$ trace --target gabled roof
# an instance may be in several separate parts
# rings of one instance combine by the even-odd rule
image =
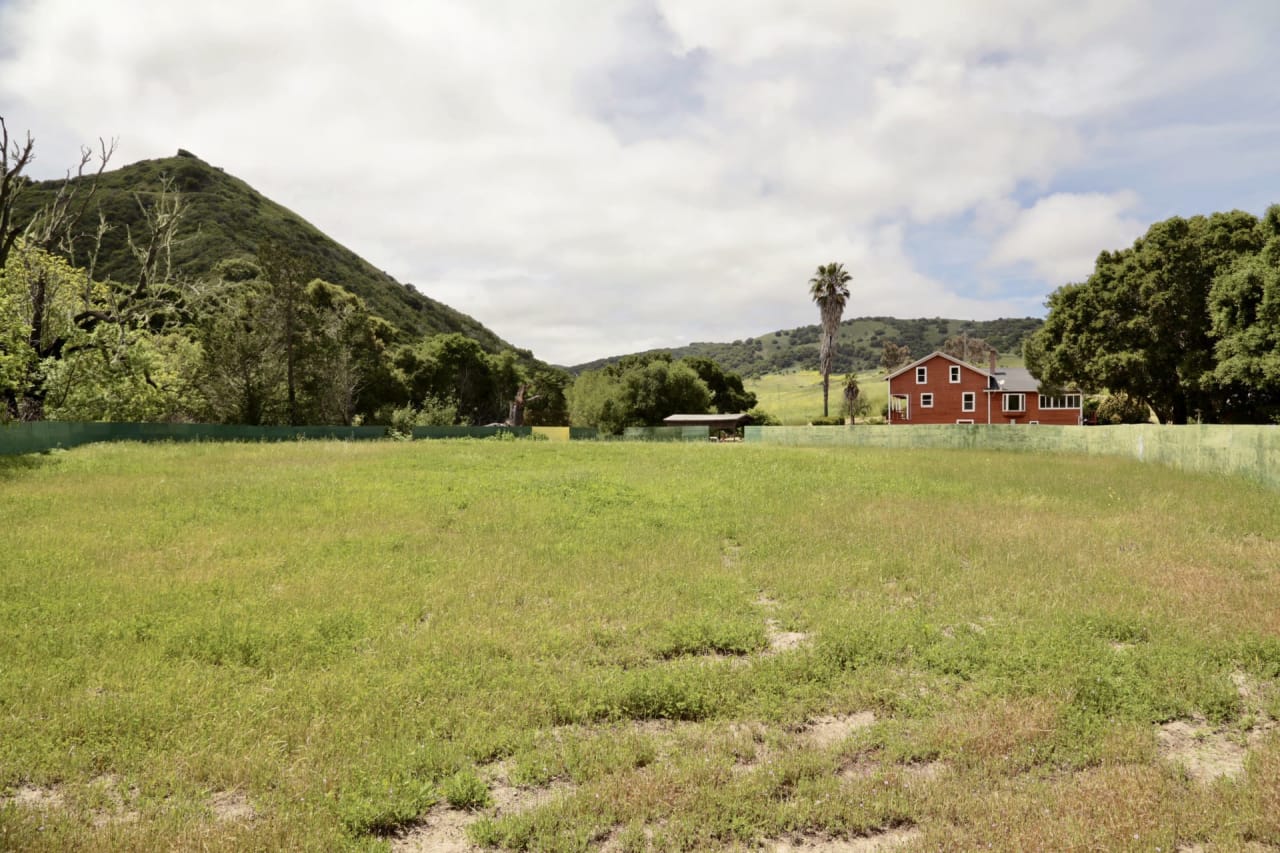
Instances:
[[[992,372],[956,358],[942,351],[935,351],[897,370],[885,377],[886,381],[913,369],[928,361],[938,357],[973,371],[987,379],[987,390],[1020,393],[1039,393],[1039,383],[1027,368],[1011,367],[998,367]]]
[[[967,368],[976,372],[983,377],[989,377],[989,372],[941,351],[935,351],[887,375],[884,379],[887,381],[936,357],[941,357],[957,365]]]

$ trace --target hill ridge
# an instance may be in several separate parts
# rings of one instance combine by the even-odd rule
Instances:
[[[479,341],[486,349],[495,352],[512,346],[479,321],[401,282],[328,235],[293,210],[269,198],[243,180],[181,148],[175,156],[142,160],[102,172],[93,209],[100,209],[111,228],[104,236],[95,273],[126,282],[137,276],[137,261],[127,247],[128,233],[145,227],[138,199],[158,195],[167,176],[186,206],[185,223],[173,248],[174,272],[196,278],[208,275],[214,264],[226,258],[254,256],[263,242],[273,240],[300,257],[313,275],[361,296],[371,311],[413,336],[459,332]],[[28,217],[48,201],[64,183],[62,179],[33,182],[20,198],[14,214]]]
[[[984,339],[1002,353],[1020,356],[1022,341],[1044,322],[1039,318],[1001,318],[983,321],[937,318],[902,319],[884,316],[849,318],[841,323],[833,372],[840,373],[868,371],[878,367],[883,343],[892,342],[909,347],[915,358],[942,347],[947,338],[966,333],[972,337]],[[817,323],[767,333],[730,342],[694,342],[678,347],[655,348],[635,354],[670,353],[673,358],[706,357],[745,377],[753,377],[790,370],[816,368],[821,330]],[[598,359],[568,368],[575,374],[618,361],[630,353]]]

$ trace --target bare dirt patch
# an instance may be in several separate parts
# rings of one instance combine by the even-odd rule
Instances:
[[[215,817],[219,822],[236,823],[252,821],[258,815],[244,793],[237,791],[220,791],[213,794],[210,800],[210,807]]]
[[[430,810],[419,823],[407,832],[392,840],[391,848],[398,853],[468,853],[479,849],[468,840],[466,833],[467,827],[479,818],[477,813],[455,810],[443,805],[438,805]]]
[[[806,838],[796,841],[778,841],[768,848],[773,853],[792,853],[792,851],[810,851],[810,853],[875,853],[889,850],[916,841],[922,834],[917,828],[899,828],[876,834],[847,839]]]
[[[413,826],[392,840],[392,850],[398,853],[468,853],[482,849],[471,843],[467,836],[467,828],[485,815],[494,816],[531,810],[546,804],[572,790],[572,786],[566,783],[559,783],[546,787],[522,787],[511,784],[509,777],[510,768],[508,762],[500,762],[487,766],[485,774],[493,804],[484,810],[459,810],[442,803],[432,808]]]
[[[852,780],[869,778],[881,772],[896,772],[909,784],[914,781],[928,781],[939,777],[949,771],[949,765],[940,761],[925,762],[897,765],[886,765],[870,760],[860,759],[848,764],[841,768],[838,775],[843,779]]]
[[[1202,723],[1178,720],[1161,726],[1158,736],[1159,754],[1169,762],[1183,766],[1191,778],[1203,783],[1208,783],[1220,777],[1234,778],[1242,774],[1247,748],[1225,732],[1212,730]]]
[[[853,714],[818,717],[806,724],[800,734],[809,745],[821,748],[833,746],[842,742],[855,731],[872,725],[876,722],[874,712],[864,711]]]
[[[1172,721],[1160,727],[1157,737],[1160,756],[1170,763],[1183,766],[1190,777],[1202,783],[1209,783],[1221,777],[1235,778],[1243,774],[1245,760],[1249,750],[1278,725],[1270,719],[1264,707],[1274,684],[1256,682],[1244,672],[1236,671],[1230,677],[1243,706],[1258,718],[1258,722],[1244,733],[1212,728],[1204,718]]]
[[[26,785],[18,788],[14,794],[0,799],[0,803],[7,804],[11,803],[21,808],[41,810],[48,810],[62,808],[65,804],[65,800],[61,790],[56,786],[42,787]]]
[[[772,655],[793,650],[800,647],[809,641],[810,635],[806,633],[782,631],[780,625],[777,620],[770,618],[765,621],[766,635],[769,645],[764,655]]]

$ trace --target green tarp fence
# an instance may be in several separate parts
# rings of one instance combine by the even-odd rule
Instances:
[[[853,446],[914,449],[982,449],[1117,456],[1158,463],[1190,471],[1236,475],[1280,489],[1280,425],[1192,425],[1180,426],[1146,425],[1101,426],[999,425],[928,425],[862,426],[794,427],[745,427],[745,441],[750,443],[795,446]]]
[[[0,425],[0,455],[19,455],[106,441],[280,441],[327,439],[346,440],[369,440],[387,438],[387,428],[382,426],[252,426],[205,424],[119,423],[90,423],[45,421],[32,423],[20,422]],[[412,430],[413,439],[460,438],[487,438],[503,434],[526,438],[533,430],[528,427],[419,427]],[[572,440],[583,440],[597,437],[594,429],[575,428],[569,432]]]
[[[660,441],[678,442],[683,441],[698,441],[705,442],[709,441],[710,432],[708,426],[650,426],[646,427],[630,427],[624,428],[623,440]]]

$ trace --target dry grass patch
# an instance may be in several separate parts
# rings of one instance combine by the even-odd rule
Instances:
[[[875,724],[876,720],[875,714],[869,710],[852,714],[820,716],[808,722],[800,731],[801,738],[806,745],[822,749],[841,744],[856,731],[867,728]]]
[[[917,841],[923,836],[917,828],[895,828],[884,832],[848,839],[805,838],[797,841],[778,841],[767,847],[772,853],[855,853],[878,853],[895,849]]]
[[[257,813],[245,794],[238,791],[218,791],[210,799],[210,807],[216,820],[220,822],[239,823],[251,821],[257,817]]]

